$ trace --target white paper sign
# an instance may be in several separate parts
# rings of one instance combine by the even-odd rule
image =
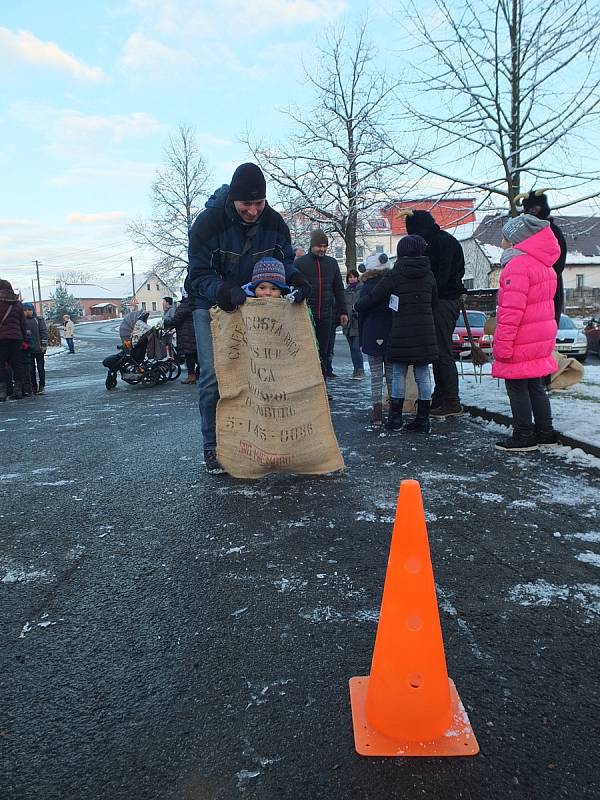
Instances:
[[[397,312],[399,307],[399,297],[393,294],[390,296],[389,303],[389,308]]]

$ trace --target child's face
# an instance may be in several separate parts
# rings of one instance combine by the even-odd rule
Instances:
[[[348,280],[348,284],[352,286],[356,285],[358,283],[358,279],[356,276],[352,275],[351,275]]]
[[[281,289],[270,283],[264,282],[259,284],[255,288],[255,295],[257,298],[274,297],[281,297],[282,293]]]

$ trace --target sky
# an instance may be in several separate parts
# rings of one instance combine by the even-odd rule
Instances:
[[[3,190],[0,194],[0,276],[29,287],[38,258],[42,283],[51,284],[61,270],[80,269],[105,277],[128,269],[131,255],[138,272],[151,265],[151,257],[132,246],[126,231],[127,218],[148,215],[150,186],[168,138],[182,121],[194,126],[215,187],[228,181],[235,166],[249,157],[239,138],[247,124],[260,136],[279,135],[285,122],[276,109],[304,101],[303,58],[308,61],[320,33],[327,25],[363,19],[368,3],[352,0],[257,0],[243,5],[230,0],[132,0],[83,3],[70,0],[22,0],[18,3],[3,3],[0,15],[0,157]],[[385,14],[375,3],[370,11],[374,35]]]
[[[244,4],[229,0],[106,0],[84,3],[79,0],[21,0],[13,4],[5,1],[0,8],[0,274],[22,290],[30,288],[38,259],[42,285],[54,285],[59,272],[78,269],[93,274],[99,284],[130,270],[130,256],[139,275],[152,265],[152,255],[134,246],[127,233],[127,222],[150,213],[150,191],[155,172],[161,165],[165,144],[181,122],[193,125],[215,187],[228,182],[235,167],[250,156],[239,139],[248,126],[259,140],[283,140],[288,122],[279,110],[290,105],[309,108],[311,97],[304,70],[316,62],[317,43],[329,25],[343,25],[349,30],[367,18],[377,64],[397,75],[411,73],[405,49],[411,29],[397,13],[399,0],[251,0]],[[440,180],[433,178],[431,185],[440,188]]]

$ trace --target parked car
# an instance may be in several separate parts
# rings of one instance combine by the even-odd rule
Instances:
[[[587,339],[588,352],[592,351],[596,353],[596,355],[600,356],[600,318],[591,318],[585,325],[583,331]]]
[[[452,346],[454,357],[458,358],[461,353],[471,349],[471,345],[468,336],[464,318],[462,312],[458,318],[452,337]],[[484,312],[472,310],[466,310],[467,316],[473,338],[475,344],[480,345],[484,350],[484,327],[486,320],[486,315]]]
[[[585,361],[587,355],[588,341],[585,333],[578,329],[574,321],[565,314],[561,314],[559,327],[556,338],[556,350],[563,355],[575,358],[581,362]]]

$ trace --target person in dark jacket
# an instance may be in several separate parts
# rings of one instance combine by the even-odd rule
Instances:
[[[372,403],[371,424],[380,426],[383,421],[383,384],[384,374],[389,396],[391,396],[391,367],[386,358],[386,348],[391,325],[391,312],[387,301],[383,300],[375,305],[370,304],[363,310],[359,310],[359,334],[361,350],[367,356],[370,370]],[[388,275],[391,265],[387,259],[383,262],[377,256],[366,259],[365,270],[360,280],[361,287],[359,301],[369,297],[375,291],[383,278]]]
[[[196,341],[193,318],[193,310],[188,298],[184,296],[176,308],[170,316],[163,319],[164,328],[175,328],[177,339],[177,352],[184,355],[187,372],[187,378],[181,381],[182,384],[196,384],[197,380],[196,369],[197,360],[196,345]]]
[[[560,256],[553,265],[553,268],[557,278],[557,285],[554,299],[555,319],[557,324],[560,328],[560,317],[563,310],[564,302],[564,297],[563,272],[566,264],[567,246],[565,238],[561,230],[552,218],[548,200],[543,190],[532,190],[527,196],[523,198],[523,209],[526,214],[530,214],[540,219],[549,221],[550,227],[558,242],[560,249]]]
[[[12,369],[14,381],[13,399],[21,399],[24,395],[25,366],[22,354],[28,349],[27,338],[28,334],[23,307],[11,284],[5,280],[0,280],[0,401],[6,401],[9,376],[9,368]]]
[[[273,256],[284,264],[287,282],[292,288],[295,302],[303,302],[309,288],[302,274],[293,265],[294,256],[289,229],[281,216],[266,202],[266,181],[258,165],[244,162],[235,171],[229,185],[224,185],[213,194],[195,220],[190,233],[188,256],[188,271],[184,286],[192,306],[196,338],[199,374],[199,403],[206,469],[209,474],[220,474],[224,472],[216,459],[216,408],[218,400],[218,387],[214,366],[209,309],[216,304],[225,311],[233,311],[247,300],[247,296],[241,287],[250,281],[255,263],[265,256]]]
[[[335,258],[325,255],[329,244],[326,234],[321,230],[316,229],[311,232],[310,245],[310,252],[295,261],[295,266],[300,270],[311,287],[307,300],[314,320],[323,375],[327,378],[327,358],[334,319],[335,307],[339,315],[340,323],[344,328],[348,321],[343,283],[338,263]]]
[[[452,337],[460,311],[460,297],[465,291],[462,281],[465,266],[463,250],[458,240],[446,231],[442,230],[428,211],[415,210],[406,217],[407,234],[422,236],[428,244],[424,255],[429,258],[432,272],[437,284],[438,302],[434,315],[439,354],[438,360],[433,365],[435,385],[431,405],[431,416],[442,418],[462,415],[463,411],[459,397],[458,374],[452,348]]]
[[[48,344],[48,331],[45,319],[36,315],[35,307],[33,303],[25,303],[23,304],[28,332],[28,345],[30,380],[32,392],[41,395],[45,394],[45,355]]]
[[[359,298],[360,292],[360,286],[359,282],[360,276],[357,270],[351,269],[347,271],[346,280],[346,287],[345,292],[348,316],[348,323],[343,330],[349,345],[354,370],[353,371],[352,380],[360,380],[364,378],[364,362],[363,355],[360,348],[360,343],[358,313],[354,307]]]
[[[391,310],[391,329],[387,341],[386,358],[392,365],[392,387],[389,413],[386,427],[394,431],[403,427],[402,413],[408,367],[412,364],[418,389],[417,412],[416,418],[405,426],[405,430],[428,433],[430,429],[429,418],[431,391],[430,364],[438,358],[438,347],[433,313],[437,303],[437,287],[428,259],[424,254],[428,243],[421,236],[409,235],[399,241],[397,247],[397,259],[390,273],[383,277],[369,297],[362,298],[357,304],[359,312],[385,302]]]

